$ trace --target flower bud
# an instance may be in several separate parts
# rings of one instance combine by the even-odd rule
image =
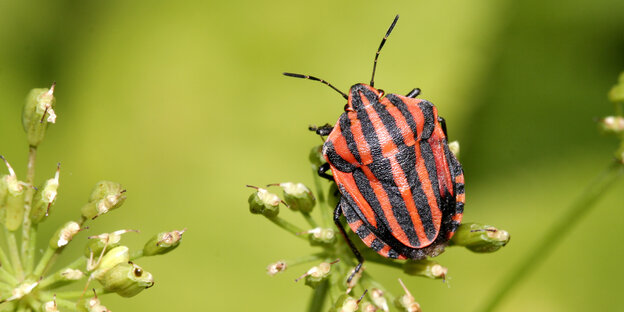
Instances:
[[[620,102],[624,102],[624,72],[622,73],[621,73],[618,80],[618,84],[614,85],[610,91],[608,96],[610,101],[611,101],[615,103]]]
[[[64,226],[57,230],[50,240],[49,244],[50,248],[55,250],[61,248],[65,246],[72,240],[73,236],[77,234],[81,229],[79,224],[73,221],[69,221]]]
[[[57,195],[57,191],[59,184],[60,164],[59,162],[54,178],[48,180],[38,189],[33,198],[33,204],[30,216],[33,224],[37,224],[43,221],[49,214],[50,207],[54,204]]]
[[[333,261],[335,262],[329,263],[325,262],[321,263],[317,266],[311,268],[303,275],[295,280],[296,282],[305,277],[305,284],[313,288],[317,287],[329,276],[332,264],[338,261]]]
[[[120,230],[110,233],[103,233],[99,235],[93,236],[88,237],[89,240],[86,246],[84,253],[85,257],[89,257],[92,255],[98,255],[102,253],[105,249],[110,250],[120,245],[121,235],[130,232],[139,232],[136,230]]]
[[[510,240],[510,236],[508,232],[503,230],[500,230],[492,226],[474,223],[462,223],[459,227],[451,240],[452,244],[466,247],[468,249],[474,252],[483,253],[494,252],[507,244]]]
[[[269,276],[274,276],[279,273],[285,271],[287,267],[287,265],[285,261],[281,260],[282,261],[278,261],[267,266],[267,274],[271,275]]]
[[[352,297],[345,294],[344,294],[339,297],[338,298],[334,305],[329,311],[336,312],[353,312],[358,310],[358,300]]]
[[[624,132],[624,117],[618,116],[609,116],[599,120],[599,126],[601,131],[607,134],[619,134],[623,132]]]
[[[267,191],[266,189],[250,186],[248,186],[256,189],[257,191],[249,196],[248,202],[250,207],[250,212],[254,214],[261,214],[267,217],[274,217],[278,215],[279,211],[279,203],[281,202],[280,198],[276,195]]]
[[[76,269],[66,268],[61,270],[54,274],[54,283],[45,286],[48,288],[56,288],[64,286],[72,283],[83,278],[85,274],[81,271]]]
[[[159,255],[167,253],[173,250],[179,246],[182,236],[186,229],[180,231],[176,230],[169,232],[163,232],[158,234],[154,236],[144,245],[143,252],[143,256],[148,256]]]
[[[309,160],[315,170],[316,171],[322,164],[326,162],[322,154],[322,145],[320,145],[312,148],[309,155]]]
[[[129,248],[125,246],[119,246],[114,248],[107,252],[97,264],[96,269],[91,275],[95,279],[99,280],[103,279],[107,271],[108,271],[117,265],[121,263],[125,263],[129,262]]]
[[[10,231],[15,231],[20,228],[23,222],[23,217],[25,209],[24,205],[25,203],[25,195],[24,188],[26,183],[19,181],[13,169],[4,157],[0,156],[0,157],[5,163],[9,172],[9,175],[5,175],[0,178],[0,204],[0,208],[2,211],[2,220],[6,228]]]
[[[394,302],[396,307],[401,311],[410,312],[422,312],[420,305],[415,301],[415,299],[404,284],[400,278],[399,281],[405,292],[405,294],[399,297],[395,298]]]
[[[453,153],[456,158],[459,158],[460,154],[460,145],[458,141],[453,141],[449,143],[448,144],[449,150]]]
[[[377,307],[381,310],[385,312],[389,312],[389,307],[386,299],[382,290],[376,288],[372,288],[370,293],[374,304]]]
[[[95,294],[94,298],[83,298],[79,299],[76,305],[77,306],[77,310],[83,312],[112,312],[106,308],[106,307],[102,305],[96,294]],[[94,291],[95,293],[95,288]]]
[[[328,198],[328,204],[331,209],[334,209],[338,204],[341,198],[341,194],[336,183],[331,181],[330,185],[327,198]]]
[[[319,227],[303,232],[309,235],[308,238],[310,242],[310,245],[315,246],[320,246],[329,245],[333,244],[336,240],[335,231],[331,228],[321,228]]]
[[[43,88],[33,89],[31,90],[26,99],[26,103],[23,109],[22,118],[23,127],[27,135],[28,142],[30,146],[37,146],[41,143],[45,136],[45,133],[49,123],[55,123],[56,117],[54,110],[55,99],[53,95],[55,84],[53,84],[50,89]]]
[[[366,302],[362,302],[360,305],[360,311],[365,312],[375,312],[379,310],[380,309],[373,304],[374,303]]]
[[[101,181],[97,183],[92,192],[88,203],[82,208],[82,214],[85,219],[94,219],[114,209],[118,208],[122,205],[126,198],[124,195],[125,191],[119,183],[108,181]]]
[[[433,279],[445,279],[448,269],[433,261],[427,260],[407,260],[403,265],[403,269],[405,273],[409,275],[422,276],[427,277]]]
[[[305,185],[301,183],[297,183],[285,182],[278,185],[283,188],[284,200],[289,208],[294,211],[300,211],[303,213],[310,213],[314,207],[316,200],[312,192]]]
[[[59,312],[55,300],[51,301],[49,301],[42,304],[41,311],[44,312]]]
[[[130,297],[134,296],[143,290],[152,287],[154,284],[154,280],[152,274],[144,270],[137,265],[131,262],[124,263],[120,263],[106,272],[103,278],[99,280],[106,291],[113,291],[123,297]]]

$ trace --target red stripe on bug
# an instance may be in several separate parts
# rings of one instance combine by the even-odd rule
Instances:
[[[462,174],[461,174],[455,178],[456,183],[460,183],[464,184],[465,183],[464,179],[464,175]]]
[[[458,213],[454,215],[453,214],[452,220],[454,221],[461,222],[463,215],[463,213]]]
[[[370,247],[372,243],[376,237],[373,233],[369,233],[366,237],[361,240],[366,244],[366,245]]]
[[[362,224],[363,226],[363,221],[359,219],[357,219],[357,220],[351,223],[349,223],[349,226],[353,229],[354,233]]]
[[[329,139],[332,139],[332,143],[337,154],[341,156],[345,160],[353,165],[357,165],[358,163],[356,159],[349,149],[345,138],[342,134],[341,129],[339,123],[337,123],[332,132]]]
[[[389,256],[389,252],[391,249],[392,248],[388,245],[385,245],[382,249],[377,252],[384,257],[388,258]]]
[[[456,201],[458,202],[465,203],[465,194],[458,194],[456,197]]]
[[[361,124],[358,118],[356,113],[349,113],[349,118],[351,121],[351,132],[353,136],[358,152],[360,156],[362,166],[363,165],[367,165],[372,163],[373,161],[370,148],[367,142],[363,133]]]
[[[437,127],[433,137],[429,140],[431,148],[433,153],[436,166],[436,173],[437,171],[439,190],[442,197],[445,193],[445,189],[449,191],[452,196],[454,193],[450,171],[444,150],[443,141],[439,139],[437,131],[438,129],[442,132],[441,128]]]
[[[415,145],[416,159],[416,169],[418,176],[418,178],[421,183],[421,187],[426,197],[429,204],[430,210],[432,217],[432,222],[435,228],[436,232],[436,237],[439,232],[442,218],[442,213],[438,206],[437,201],[429,176],[428,172],[421,154],[420,147],[420,143]]]
[[[349,195],[353,198],[358,208],[362,213],[366,219],[372,226],[376,228],[377,226],[375,215],[372,209],[368,203],[360,192],[354,179],[352,174],[339,171],[335,167],[331,166],[331,168],[334,178],[335,182],[340,186],[349,191]]]

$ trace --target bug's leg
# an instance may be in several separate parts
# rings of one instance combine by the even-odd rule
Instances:
[[[325,124],[325,125],[318,127],[313,125],[309,126],[309,130],[312,131],[321,136],[326,136],[330,134],[334,127],[328,124]]]
[[[327,179],[331,181],[335,181],[334,180],[333,176],[326,173],[329,169],[330,171],[330,167],[329,163],[325,163],[319,167],[318,171],[318,175],[323,178]]]
[[[422,91],[418,88],[415,88],[407,94],[406,97],[411,98],[416,98],[421,92]]]
[[[448,139],[447,129],[445,119],[442,117],[438,116],[438,120],[441,126],[445,136]]]
[[[345,230],[340,222],[340,217],[343,213],[341,205],[341,200],[336,207],[334,213],[334,222],[338,228],[345,239],[348,245],[357,259],[358,263],[353,272],[347,280],[347,283],[350,283],[354,276],[360,271],[364,261],[364,259],[353,243],[349,238]]]

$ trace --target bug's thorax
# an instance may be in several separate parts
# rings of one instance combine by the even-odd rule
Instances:
[[[358,110],[362,110],[371,105],[375,104],[379,104],[384,95],[384,91],[363,83],[359,83],[352,86],[349,93],[348,98],[348,102],[345,108],[345,112],[357,112]]]

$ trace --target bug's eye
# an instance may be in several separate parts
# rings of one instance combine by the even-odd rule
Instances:
[[[137,277],[141,277],[141,276],[143,272],[142,273],[142,269],[138,268],[135,268],[134,271],[134,275]]]

